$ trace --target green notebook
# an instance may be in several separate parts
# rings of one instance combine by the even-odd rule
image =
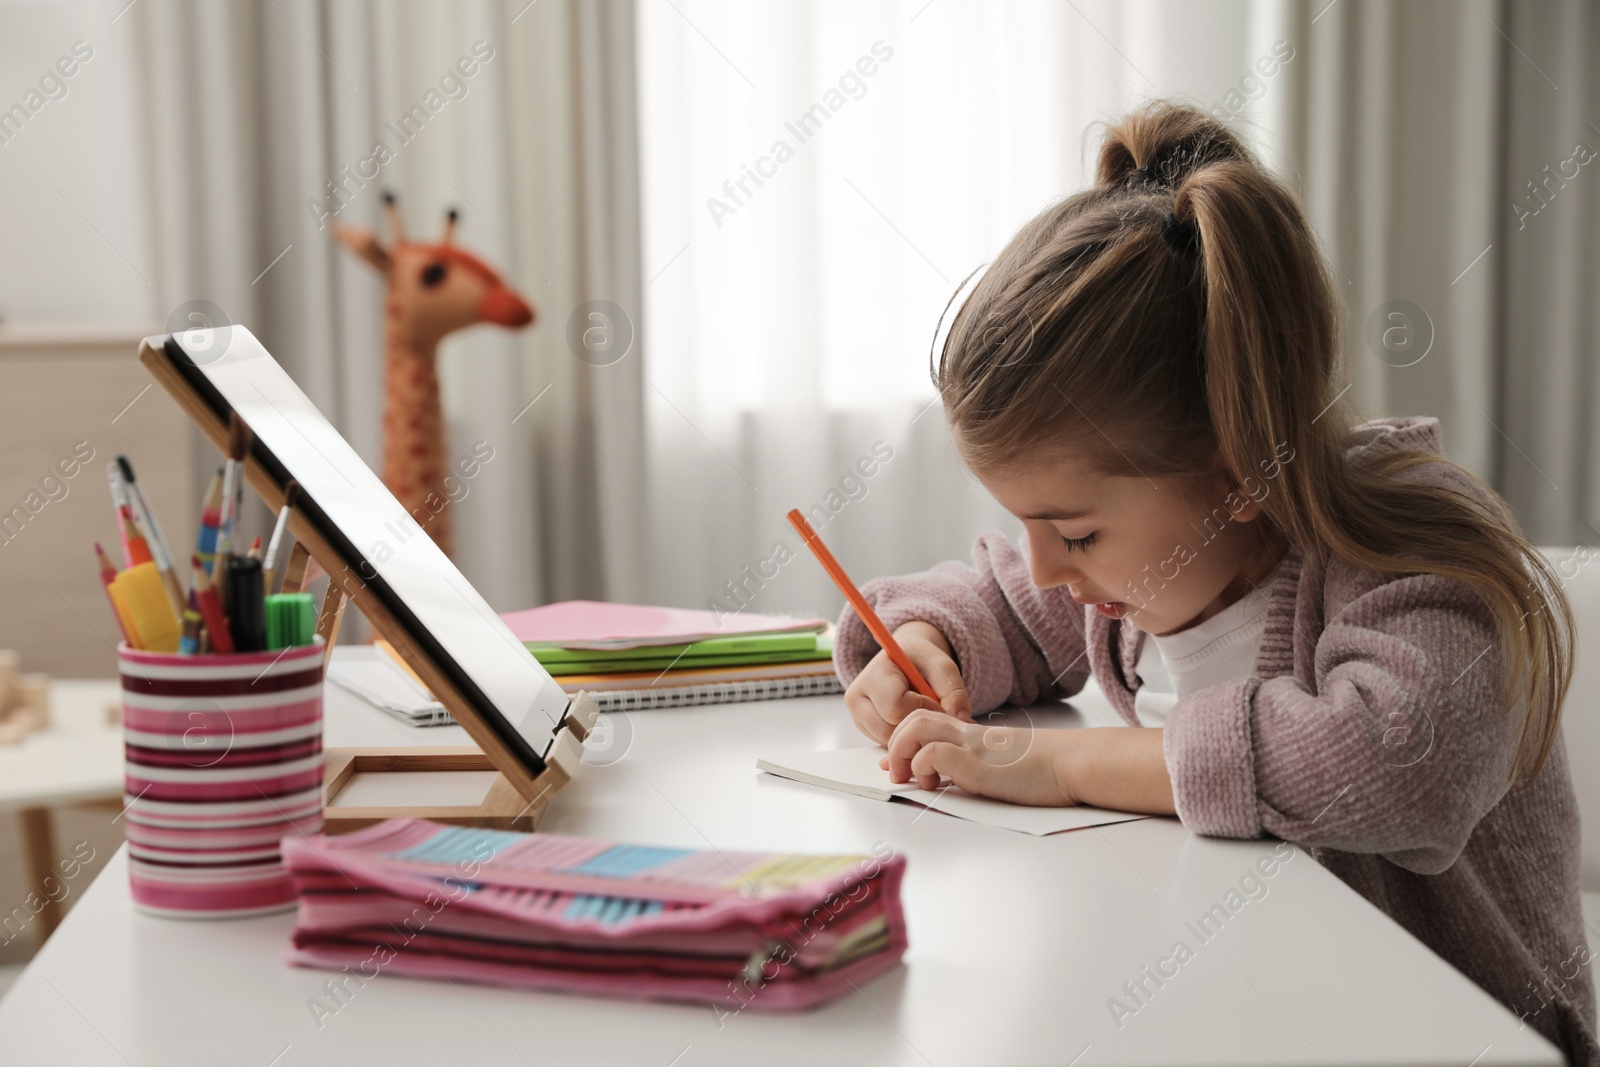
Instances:
[[[627,672],[631,671],[770,664],[831,659],[833,648],[831,636],[808,632],[716,638],[693,643],[619,650],[570,649],[553,645],[527,644],[529,649],[551,675]]]

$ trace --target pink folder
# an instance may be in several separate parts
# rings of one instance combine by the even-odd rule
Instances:
[[[828,624],[824,619],[736,612],[722,612],[578,600],[556,603],[501,615],[519,641],[526,643],[554,644],[569,648],[624,649],[661,645],[685,644],[711,638],[774,632],[823,632]]]

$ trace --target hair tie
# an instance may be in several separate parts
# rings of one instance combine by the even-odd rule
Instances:
[[[1200,242],[1198,229],[1192,221],[1178,219],[1174,213],[1168,212],[1162,224],[1162,235],[1172,248],[1184,255],[1192,255],[1198,250]]]

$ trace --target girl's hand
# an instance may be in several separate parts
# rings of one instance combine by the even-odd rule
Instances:
[[[937,790],[943,776],[965,791],[1014,803],[1037,806],[1069,806],[1078,802],[1061,787],[1073,734],[1083,732],[1071,730],[1042,730],[959,721],[948,715],[918,709],[902,719],[888,740],[886,763],[893,783],[915,780],[922,789]]]
[[[971,701],[956,665],[948,642],[938,629],[926,622],[912,620],[894,630],[894,638],[941,699],[936,702],[918,693],[882,649],[850,684],[843,697],[853,720],[863,734],[880,744],[886,743],[894,729],[914,711],[926,710],[969,723],[973,721]]]

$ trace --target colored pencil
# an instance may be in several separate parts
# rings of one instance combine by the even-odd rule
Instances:
[[[200,611],[212,651],[219,653],[230,653],[234,651],[231,633],[228,627],[224,613],[210,576],[206,574],[198,555],[192,557],[192,574]]]
[[[183,628],[178,650],[179,655],[190,656],[198,654],[200,649],[199,637],[202,626],[202,619],[200,613],[194,610],[185,610],[182,617],[183,621]]]
[[[154,562],[147,539],[138,531],[131,506],[123,503],[119,508],[120,529],[125,553],[125,566],[129,568],[145,562]]]
[[[789,521],[819,561],[878,643],[918,693],[939,703],[939,697],[918,670],[798,509],[792,509],[788,514]]]
[[[105,553],[100,543],[96,541],[93,545],[97,568],[110,605],[124,639],[132,648],[135,643],[129,631],[127,620],[112,591],[111,584],[115,579],[118,572]]]
[[[209,572],[215,554],[221,517],[223,482],[223,470],[219,467],[211,481],[204,499],[200,529],[197,537],[196,552]]]

